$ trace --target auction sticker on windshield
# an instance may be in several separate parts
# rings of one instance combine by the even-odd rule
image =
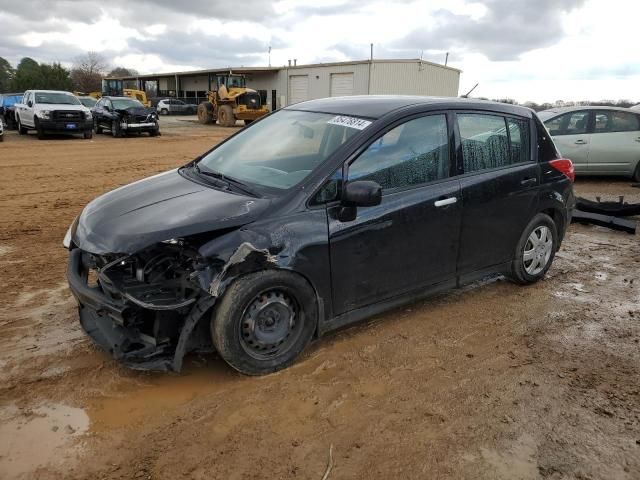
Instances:
[[[327,122],[328,124],[337,125],[343,126],[360,130],[362,130],[369,126],[372,122],[367,120],[354,117],[344,116],[337,116]]]

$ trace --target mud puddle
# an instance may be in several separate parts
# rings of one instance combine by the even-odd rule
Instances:
[[[13,404],[0,410],[0,439],[0,478],[28,478],[27,474],[43,466],[63,466],[67,468],[76,463],[83,448],[82,437],[88,430],[90,423],[88,415],[81,409],[61,404],[46,404],[30,409],[20,409]]]

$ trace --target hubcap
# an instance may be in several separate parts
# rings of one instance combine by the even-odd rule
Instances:
[[[283,292],[278,290],[269,290],[254,298],[244,312],[240,332],[240,342],[244,350],[254,358],[262,360],[270,358],[286,351],[295,343],[302,328],[302,320],[298,314],[298,307],[294,299]]]
[[[547,264],[551,256],[553,249],[553,238],[550,229],[546,226],[539,226],[532,231],[528,238],[523,253],[523,262],[526,272],[530,275],[536,275],[543,271]]]

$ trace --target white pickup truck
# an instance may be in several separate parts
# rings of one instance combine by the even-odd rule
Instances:
[[[77,97],[69,92],[45,90],[26,90],[21,102],[15,104],[15,113],[19,134],[25,134],[30,130],[36,130],[39,139],[44,138],[47,133],[83,134],[85,139],[92,139],[93,120],[91,111],[81,103]]]

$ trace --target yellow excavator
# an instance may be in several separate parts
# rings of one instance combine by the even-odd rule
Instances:
[[[246,87],[246,78],[242,75],[228,73],[228,75],[216,75],[217,89],[207,92],[207,101],[200,103],[197,110],[199,122],[203,124],[209,124],[218,121],[221,126],[230,127],[234,126],[237,120],[244,120],[245,125],[269,113],[268,107],[262,104],[260,94],[254,90]]]

